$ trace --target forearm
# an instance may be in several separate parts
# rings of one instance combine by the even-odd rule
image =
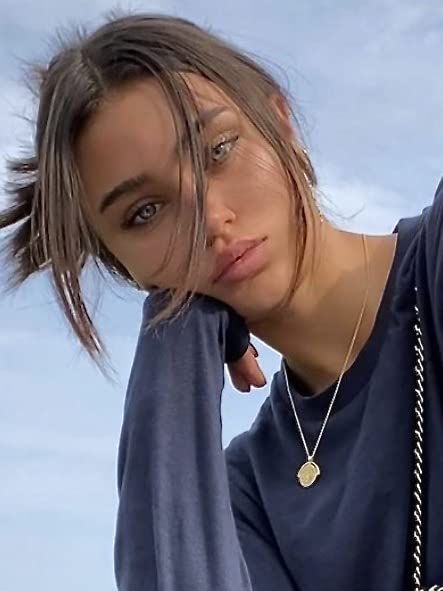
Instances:
[[[173,591],[192,589],[196,591],[246,591],[251,589],[248,574],[240,548],[232,515],[224,454],[222,449],[220,404],[223,385],[224,354],[221,346],[228,322],[212,300],[202,300],[182,318],[154,333],[150,331],[140,337],[127,395],[119,454],[119,490],[120,496],[115,545],[115,564],[117,583],[120,591]]]

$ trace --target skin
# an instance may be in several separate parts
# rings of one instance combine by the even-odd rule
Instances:
[[[336,380],[341,369],[366,290],[366,275],[361,235],[340,231],[317,215],[308,224],[307,248],[302,270],[303,282],[289,303],[278,314],[275,309],[285,296],[293,270],[297,230],[291,220],[288,188],[276,156],[236,105],[217,87],[195,75],[186,75],[201,112],[216,108],[224,109],[206,125],[202,133],[211,155],[208,171],[207,216],[208,246],[199,276],[198,291],[228,304],[244,317],[251,332],[283,355],[289,365],[312,392],[319,392]],[[103,102],[78,139],[76,147],[77,162],[84,187],[84,205],[93,227],[102,240],[141,286],[173,287],[177,285],[178,269],[186,263],[180,241],[168,267],[159,273],[177,214],[179,166],[174,151],[176,136],[168,103],[157,82],[149,79],[131,84],[116,91]],[[362,325],[348,366],[352,364],[371,332],[395,252],[395,236],[367,236],[369,255],[370,285],[368,302]],[[234,240],[265,238],[263,270],[252,279],[228,285],[211,282],[216,256]],[[229,367],[233,383],[241,391],[267,383],[251,347],[242,359]],[[149,176],[148,181],[101,212],[103,196],[123,180],[141,174]],[[288,109],[283,98],[275,95],[269,102],[281,120],[281,133],[295,142]],[[190,163],[186,158],[182,169],[183,197],[191,213],[192,207]],[[318,248],[314,250],[314,237],[318,237]]]

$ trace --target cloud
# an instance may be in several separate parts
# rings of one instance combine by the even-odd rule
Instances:
[[[65,3],[61,4],[56,0],[46,0],[36,3],[32,0],[3,0],[0,11],[2,29],[6,31],[12,27],[23,34],[26,30],[29,34],[53,33],[57,27],[69,25],[70,23],[95,24],[101,20],[103,16],[113,10],[149,12],[169,12],[173,7],[173,3],[169,0],[120,0],[116,1],[108,0],[96,0],[92,3],[88,0],[79,0],[74,3]],[[20,43],[26,45],[27,39],[21,36]]]
[[[411,217],[420,213],[421,209],[430,204],[433,198],[433,193],[419,195],[414,201],[405,202],[404,195],[398,192],[391,190],[376,182],[369,183],[349,174],[345,171],[339,171],[331,167],[325,167],[319,171],[321,191],[320,199],[326,214],[337,226],[347,230],[382,234],[392,232],[399,219],[403,217]]]
[[[61,446],[58,453],[42,453],[34,444],[39,441],[37,435],[31,448],[12,449],[6,446],[7,456],[2,456],[2,467],[9,474],[0,494],[1,507],[0,513],[16,513],[25,511],[63,513],[74,515],[88,516],[97,518],[101,512],[107,519],[116,505],[116,477],[112,478],[114,467],[115,443],[109,450],[108,457],[97,458],[92,447],[89,455],[79,455],[70,453]],[[63,437],[59,443],[63,444]],[[65,467],[69,465],[69,472]]]
[[[2,330],[0,342],[0,372],[2,412],[0,416],[0,464],[3,477],[0,492],[0,546],[3,586],[8,589],[32,589],[36,591],[62,588],[68,591],[106,589],[114,589],[112,550],[117,501],[116,461],[124,388],[124,384],[113,386],[106,382],[83,357],[75,360],[76,349],[63,333],[50,333],[47,329],[27,330],[23,327],[19,330]],[[122,378],[130,365],[131,351],[129,339],[116,339],[111,346],[120,362]],[[12,307],[10,316],[19,324],[20,318]],[[2,321],[5,315],[3,306],[0,310]],[[26,569],[22,568],[26,556]]]

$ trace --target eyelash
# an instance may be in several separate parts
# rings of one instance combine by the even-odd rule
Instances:
[[[215,149],[223,145],[231,145],[230,149],[226,152],[224,157],[221,162],[213,161],[214,166],[219,166],[224,162],[231,152],[235,147],[237,143],[239,138],[239,134],[234,134],[230,135],[228,134],[224,134],[218,137],[209,149],[213,153]],[[205,168],[209,165],[208,160],[210,156],[207,150],[205,150],[206,155],[205,162]]]
[[[212,145],[209,150],[205,150],[205,170],[207,170],[211,163],[207,163],[210,157],[209,152],[215,153],[213,151],[223,145],[227,145],[231,146],[221,161],[212,161],[212,165],[219,167],[224,163],[231,152],[235,147],[239,138],[238,133],[233,135],[224,135],[218,138]],[[128,229],[132,227],[150,224],[155,215],[154,213],[149,219],[138,222],[135,221],[142,211],[147,208],[157,206],[161,206],[160,211],[164,205],[162,202],[146,202],[136,209],[136,211],[124,222],[123,226]]]
[[[131,215],[129,217],[123,224],[124,228],[128,229],[132,227],[144,225],[151,223],[152,218],[156,216],[154,213],[149,219],[143,220],[140,222],[135,222],[136,219],[145,209],[157,206],[161,206],[160,209],[165,205],[160,202],[147,202],[142,205],[136,209],[136,211]]]

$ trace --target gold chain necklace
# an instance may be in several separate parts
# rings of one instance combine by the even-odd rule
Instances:
[[[330,403],[324,420],[312,452],[309,451],[306,441],[290,390],[286,367],[286,363],[283,360],[283,372],[285,377],[286,387],[289,398],[300,435],[306,455],[306,461],[300,468],[297,475],[300,485],[305,488],[312,486],[320,475],[321,471],[319,466],[315,459],[316,454],[331,413],[334,404],[347,366],[359,331],[367,304],[369,289],[369,275],[368,252],[366,235],[362,235],[365,260],[366,278],[366,290],[364,299],[347,354]]]

